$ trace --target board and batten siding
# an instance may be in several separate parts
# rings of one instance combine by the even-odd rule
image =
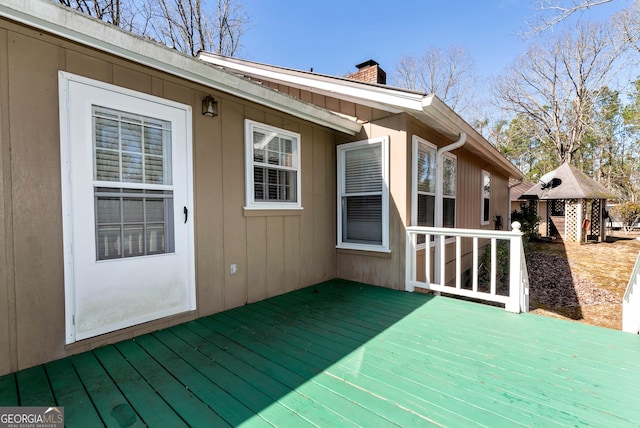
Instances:
[[[14,371],[192,319],[276,295],[335,277],[336,269],[335,233],[336,133],[327,129],[225,93],[207,88],[4,19],[0,23],[0,192],[0,237],[2,244],[0,269],[0,374]],[[60,70],[189,105],[193,108],[193,149],[195,248],[197,310],[133,327],[65,346],[65,305],[60,155],[58,76]],[[301,138],[302,188],[302,211],[244,211],[244,119],[250,119],[299,133]],[[200,115],[200,100],[209,93],[219,101],[219,116],[214,119]],[[231,275],[230,264],[237,264],[237,274]]]

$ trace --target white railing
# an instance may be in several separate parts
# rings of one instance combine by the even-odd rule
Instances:
[[[622,330],[631,333],[636,334],[640,333],[640,253],[639,253],[633,270],[626,290],[623,299],[623,315]]]
[[[507,311],[518,313],[528,312],[529,302],[529,283],[519,222],[513,222],[511,231],[503,231],[421,227],[406,227],[406,291],[413,291],[416,287],[440,293],[444,293],[504,304]],[[508,257],[508,294],[500,289],[498,274],[501,269],[499,265],[502,257]],[[507,242],[508,256],[498,243],[503,241]],[[418,244],[418,236],[424,236],[424,242],[431,244]],[[478,280],[482,271],[484,279],[488,278],[488,283]]]

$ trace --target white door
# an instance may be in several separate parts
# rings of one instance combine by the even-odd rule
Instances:
[[[171,315],[195,309],[195,284],[194,280],[191,163],[191,108],[187,106],[66,73],[60,72],[61,112],[61,150],[64,230],[67,339],[68,343]]]

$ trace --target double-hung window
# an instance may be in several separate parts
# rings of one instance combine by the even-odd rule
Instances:
[[[442,227],[455,227],[456,207],[456,156],[450,153],[445,153],[443,157],[442,177],[438,178],[437,169],[437,148],[438,147],[414,135],[413,140],[413,182],[412,205],[412,224],[419,226],[431,227],[436,226],[436,191],[437,181],[441,178],[443,191],[442,216]],[[424,237],[418,236],[418,243],[424,243]]]
[[[484,225],[489,224],[490,220],[490,207],[491,185],[491,177],[489,172],[482,170],[482,187],[481,192],[482,203],[481,224]]]
[[[173,197],[171,162],[171,122],[94,105],[92,109],[94,164],[96,228],[96,260],[141,256],[174,252]]]
[[[345,248],[389,252],[389,234],[388,229],[389,171],[388,164],[389,148],[388,137],[373,139],[340,145],[337,149],[338,191],[338,233],[337,240],[339,248]]]
[[[301,200],[300,141],[300,135],[292,132],[255,122],[247,119],[245,123],[246,187],[246,208],[263,209],[302,209]]]

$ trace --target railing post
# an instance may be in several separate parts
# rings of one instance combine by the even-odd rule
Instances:
[[[416,234],[408,231],[406,233],[406,248],[405,263],[406,267],[405,284],[405,290],[409,292],[413,292],[415,290],[414,283],[416,279]]]
[[[515,313],[519,313],[522,311],[521,304],[523,301],[522,294],[524,293],[521,275],[521,264],[522,232],[520,232],[521,224],[517,221],[512,223],[512,230],[514,233],[510,240],[510,247],[509,286],[509,302],[505,306],[505,310]]]

